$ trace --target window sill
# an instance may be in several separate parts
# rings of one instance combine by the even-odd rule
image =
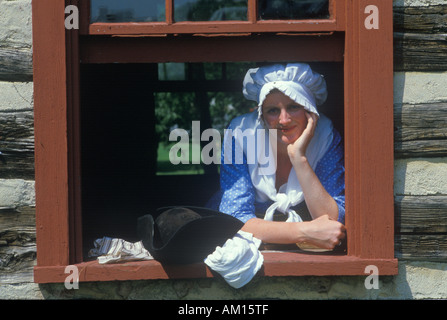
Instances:
[[[369,264],[377,267],[380,275],[398,275],[398,259],[364,259],[357,257],[308,254],[291,252],[264,252],[264,265],[257,275],[264,276],[332,276],[361,275],[370,274],[364,270]],[[79,270],[79,282],[98,281],[112,281],[162,279],[211,278],[216,275],[203,263],[181,266],[171,265],[167,266],[160,264],[157,260],[140,261],[112,264],[100,264],[96,261],[83,262],[75,265]],[[65,266],[35,266],[34,271],[34,283],[63,283],[70,273],[65,273]]]
[[[230,33],[235,34],[241,34],[241,30],[243,30],[242,34],[265,32],[290,32],[290,24],[293,24],[293,32],[325,32],[342,31],[343,29],[335,19],[304,19],[302,20],[266,20],[253,23],[249,21],[206,21],[194,22],[190,21],[178,22],[171,24],[164,22],[120,22],[116,23],[98,22],[89,24],[87,33],[82,30],[82,35],[101,35],[124,36],[164,35],[169,34],[226,34]]]

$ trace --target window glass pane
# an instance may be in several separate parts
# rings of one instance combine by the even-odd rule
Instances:
[[[175,21],[212,21],[235,20],[247,20],[247,0],[175,0],[174,5],[174,17]]]
[[[125,0],[127,1],[119,0],[91,0],[91,22],[107,22],[111,23],[116,22],[140,22],[161,21],[165,21],[165,0]]]
[[[185,63],[159,63],[158,66],[158,80],[165,81],[181,80],[185,80]]]
[[[259,18],[263,20],[292,19],[325,19],[329,18],[329,0],[258,0]]]

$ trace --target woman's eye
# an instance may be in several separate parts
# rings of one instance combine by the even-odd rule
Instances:
[[[292,105],[288,107],[290,109],[288,110],[295,111],[302,109],[303,107],[299,105]]]
[[[267,110],[267,113],[273,115],[279,113],[279,110],[276,108],[271,108]]]

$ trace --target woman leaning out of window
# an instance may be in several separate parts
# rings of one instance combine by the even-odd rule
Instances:
[[[344,169],[342,140],[331,121],[316,109],[327,99],[326,82],[320,74],[313,72],[307,64],[296,63],[284,65],[274,65],[248,70],[243,83],[243,93],[246,98],[257,102],[258,108],[252,112],[235,118],[231,122],[224,138],[221,166],[221,189],[210,201],[209,206],[239,219],[245,223],[242,230],[248,232],[265,243],[309,245],[325,249],[332,249],[341,244],[346,235],[344,224],[345,207],[344,186]],[[244,143],[244,130],[254,130],[256,148],[250,143]],[[238,150],[242,153],[242,161],[237,161]],[[308,212],[309,218],[305,219],[304,211]],[[285,219],[276,219],[281,215]]]

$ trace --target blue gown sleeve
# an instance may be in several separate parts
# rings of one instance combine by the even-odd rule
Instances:
[[[318,163],[315,169],[315,173],[326,190],[334,199],[336,201],[339,211],[338,221],[344,224],[345,218],[345,179],[344,175],[345,171],[344,166],[344,151],[340,134],[334,129],[334,138],[328,150],[321,160]]]

